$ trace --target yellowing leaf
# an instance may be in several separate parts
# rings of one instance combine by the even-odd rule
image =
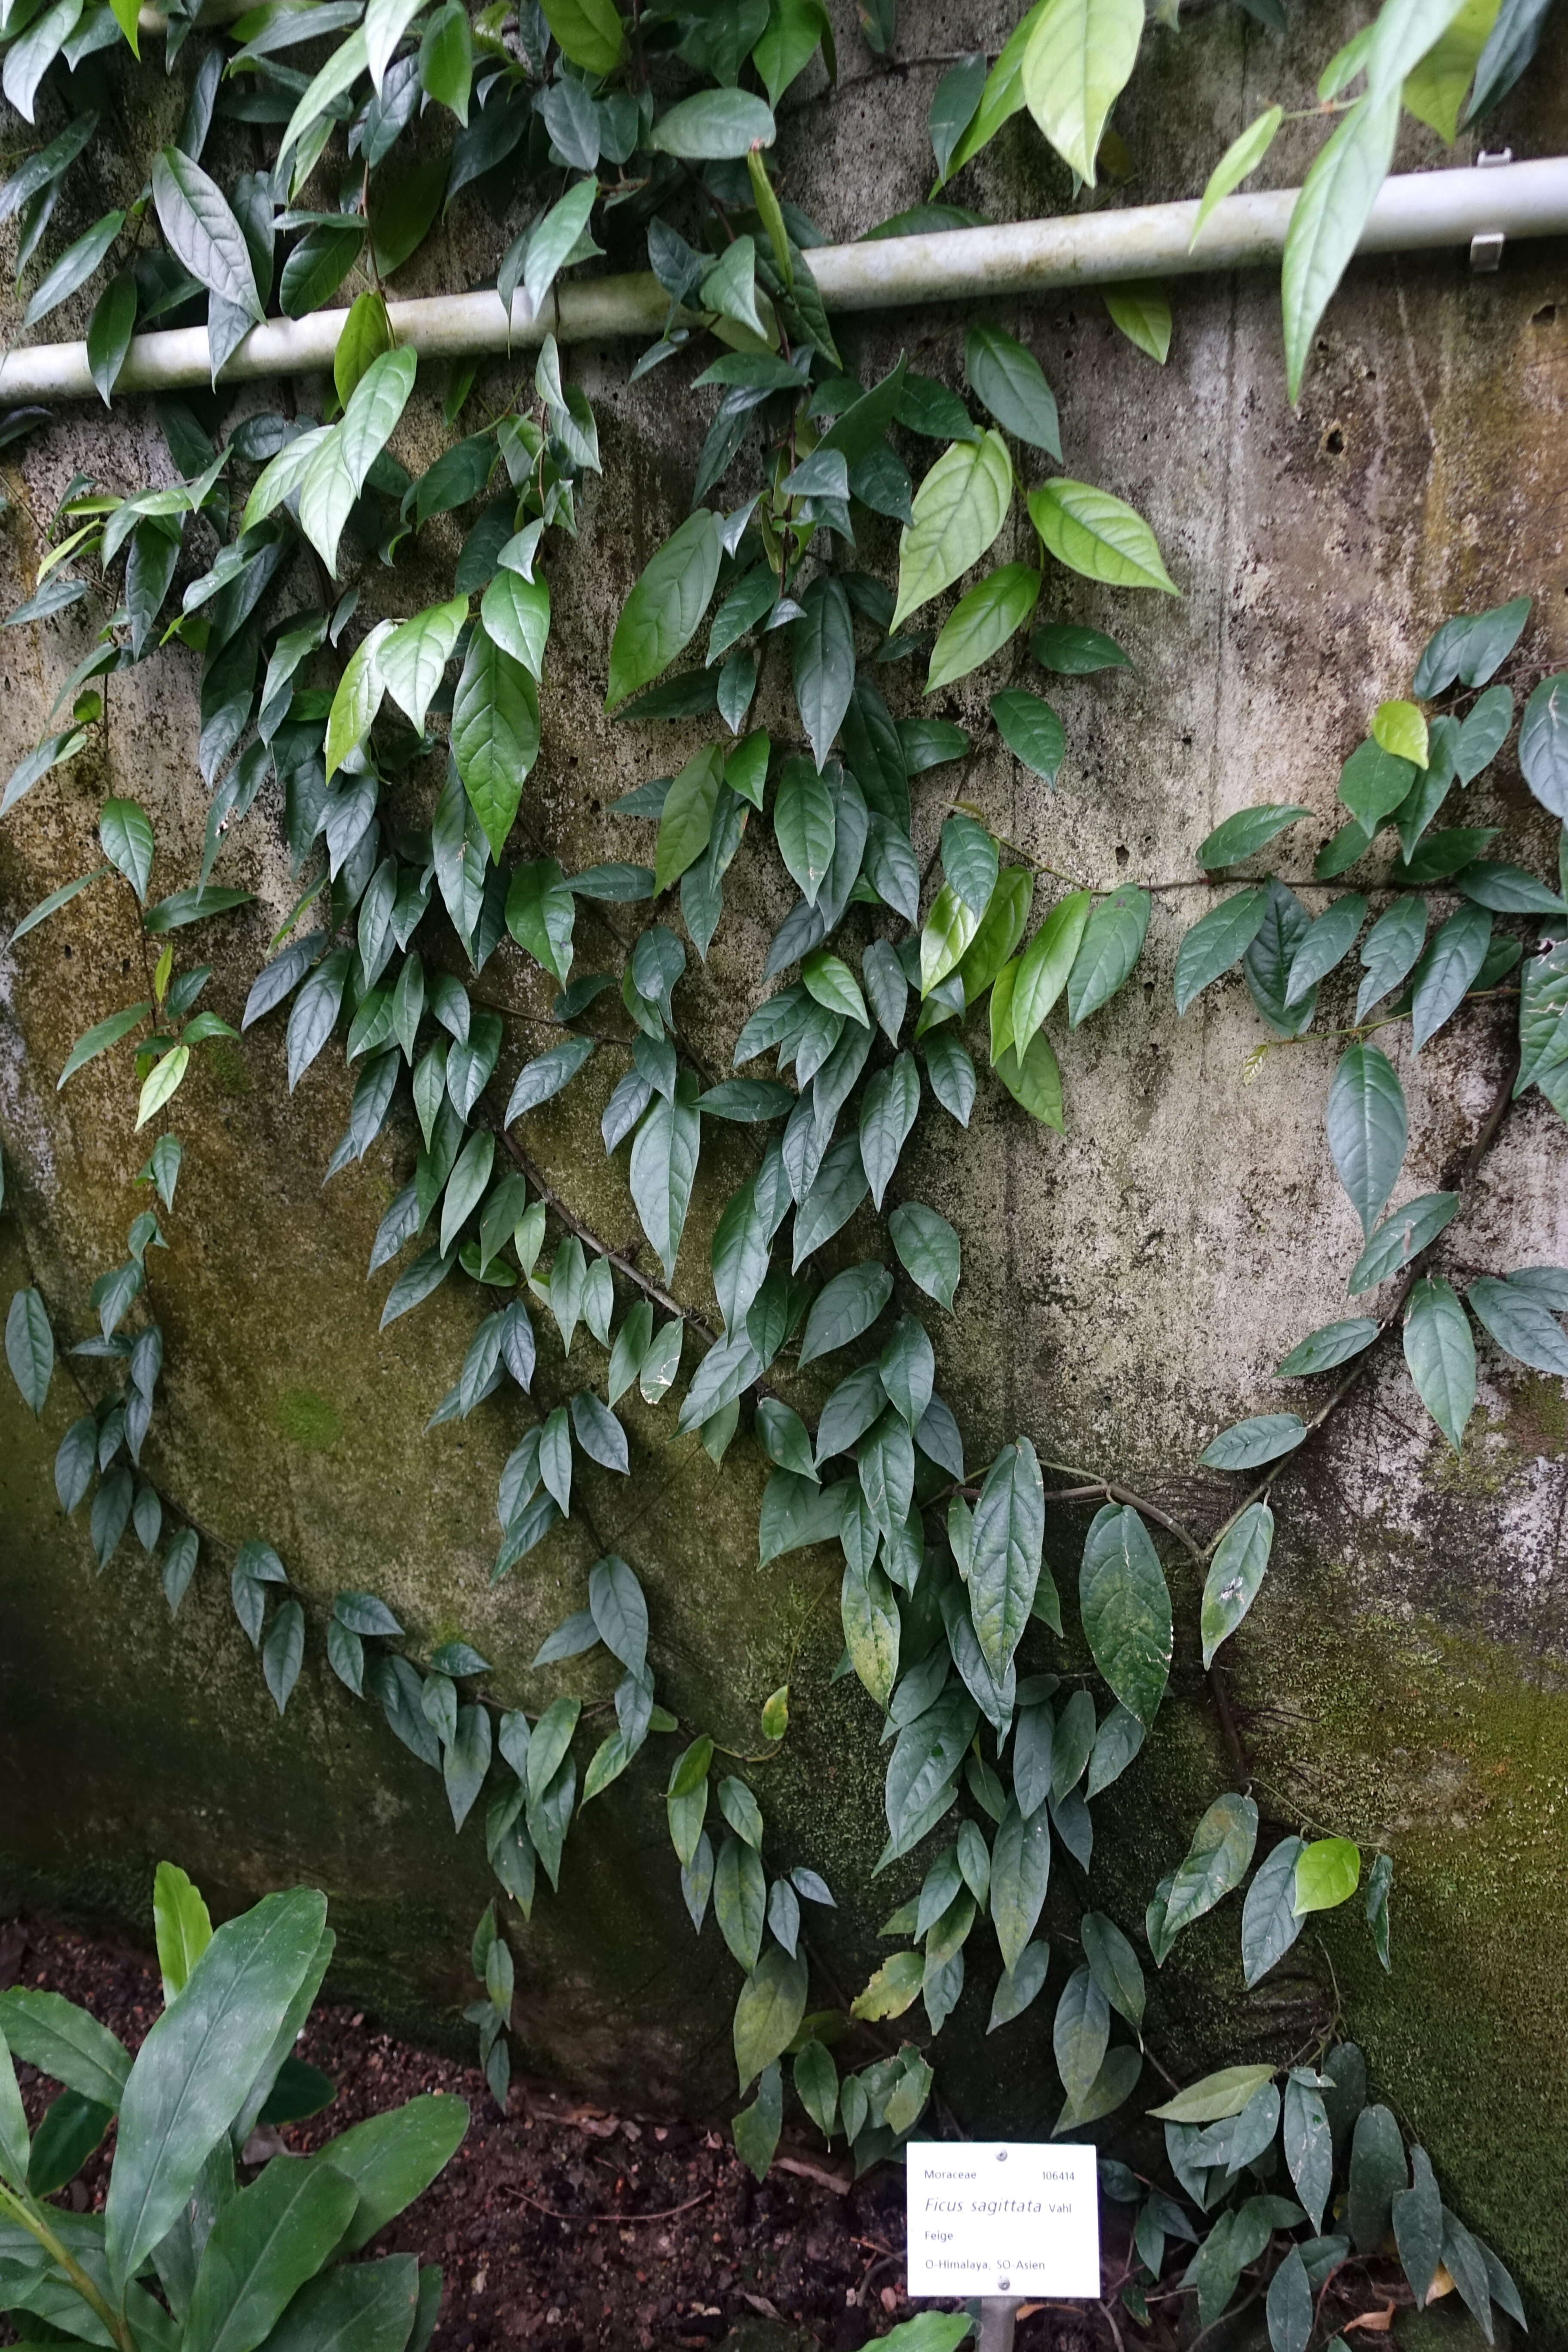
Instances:
[[[1418,769],[1428,765],[1428,737],[1426,718],[1416,704],[1406,700],[1394,699],[1380,704],[1373,718],[1372,730],[1373,740],[1393,757],[1411,761]]]

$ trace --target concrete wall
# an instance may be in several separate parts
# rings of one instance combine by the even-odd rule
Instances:
[[[1342,758],[1447,614],[1531,593],[1531,669],[1564,660],[1568,278],[1562,247],[1536,247],[1473,279],[1458,256],[1358,268],[1327,319],[1300,411],[1287,406],[1272,280],[1183,284],[1164,372],[1119,338],[1093,293],[994,309],[1038,353],[1060,399],[1068,468],[1132,499],[1154,522],[1183,601],[1109,595],[1057,574],[1047,603],[1122,635],[1138,670],[1052,688],[1070,743],[1057,794],[991,751],[965,780],[994,824],[1043,859],[1095,881],[1188,882],[1195,844],[1231,809],[1268,798],[1311,805],[1285,871],[1308,876]],[[1482,1402],[1456,1465],[1392,1355],[1275,1496],[1281,1530],[1268,1585],[1227,1656],[1264,1810],[1386,1843],[1397,1857],[1392,1979],[1377,1971],[1358,1918],[1324,1930],[1351,2025],[1461,2209],[1515,2263],[1551,2343],[1568,2343],[1556,2121],[1566,2094],[1559,1987],[1568,1945],[1565,1402],[1561,1389],[1482,1349]],[[958,1316],[938,1334],[940,1377],[977,1450],[1017,1426],[1048,1456],[1120,1474],[1206,1528],[1229,1507],[1230,1485],[1192,1466],[1216,1426],[1287,1400],[1268,1370],[1297,1337],[1339,1313],[1359,1236],[1325,1152],[1321,1112],[1337,1047],[1319,1038],[1245,1068],[1261,1025],[1237,982],[1174,1019],[1169,971],[1197,893],[1162,889],[1139,980],[1062,1051],[1068,1136],[1037,1129],[986,1079],[967,1136],[930,1112],[895,1188],[943,1208],[966,1245]],[[581,1601],[595,1543],[576,1521],[491,1591],[495,1476],[526,1418],[514,1401],[425,1435],[476,1315],[463,1284],[379,1337],[370,1236],[412,1162],[412,1122],[396,1122],[360,1169],[319,1188],[350,1089],[331,1050],[289,1097],[277,1018],[199,1062],[178,1104],[186,1169],[151,1290],[170,1350],[154,1466],[169,1495],[226,1544],[265,1533],[311,1601],[372,1585],[404,1616],[419,1654],[459,1632],[495,1662],[494,1692],[533,1707],[584,1674],[525,1671],[542,1633]],[[151,1866],[169,1853],[225,1903],[299,1876],[330,1891],[347,1987],[421,2032],[452,2032],[487,1876],[477,1823],[455,1845],[437,1786],[326,1674],[317,1634],[287,1720],[278,1722],[210,1552],[177,1622],[130,1545],[97,1581],[84,1532],[56,1511],[49,1461],[78,1402],[65,1367],[40,1428],[0,1393],[5,1887],[146,1928]],[[838,1649],[836,1559],[807,1553],[753,1569],[762,1461],[743,1437],[722,1469],[637,1405],[633,1481],[583,1480],[599,1538],[631,1557],[650,1592],[661,1696],[740,1748],[793,1657],[795,1728],[758,1789],[791,1856],[826,1870],[844,1906],[824,1941],[845,1983],[858,1981],[898,1886],[865,1882],[883,1832],[870,1703],[826,1675]],[[595,1806],[517,1948],[526,2060],[621,2097],[726,2105],[732,1969],[711,1931],[695,1946],[679,1903],[653,1762]],[[8,1167],[0,1294],[36,1278],[68,1336],[88,1330],[89,1281],[121,1255],[137,1165],[126,1071],[113,1057],[54,1090],[69,1040],[139,987],[142,950],[130,900],[103,886],[0,960],[0,1121]],[[610,726],[598,712],[609,633],[630,577],[684,510],[709,394],[676,401],[700,362],[679,361],[628,392],[621,350],[571,356],[599,412],[606,469],[550,572],[556,605],[542,740],[519,834],[574,862],[645,853],[646,833],[603,812],[619,792],[688,755],[700,730]],[[1000,41],[1009,10],[906,5],[896,73],[872,61],[843,13],[838,91],[802,84],[780,131],[789,192],[837,236],[925,194],[928,98],[947,53]],[[133,791],[155,817],[164,889],[194,875],[204,821],[191,667],[179,651],[113,685],[109,745],[40,785],[0,829],[0,905],[9,919],[91,862],[101,796]],[[1226,7],[1160,37],[1119,117],[1139,174],[1111,203],[1192,193],[1233,133],[1275,95],[1294,100],[1361,11],[1335,1],[1282,45]],[[1099,1810],[1112,1908],[1131,1926],[1229,1766],[1196,1671],[1196,1583],[1176,1555],[1177,1694],[1139,1767]],[[1323,2013],[1329,1973],[1316,1946],[1247,1999],[1236,1974],[1236,1905],[1187,1937],[1160,1980],[1157,2032],[1173,2065],[1291,2048]],[[1536,1094],[1510,1112],[1447,1249],[1461,1268],[1568,1261],[1563,1128]],[[63,414],[6,466],[15,500],[0,551],[7,606],[32,585],[41,517],[78,469],[129,489],[167,466],[151,412]],[[1443,1182],[1497,1091],[1510,1014],[1471,1008],[1415,1065],[1390,1031],[1413,1115],[1402,1197]],[[724,1066],[787,886],[763,842],[743,847],[710,964],[684,984],[682,1021],[705,1056]],[[595,1119],[624,1058],[605,1050],[570,1096],[528,1123],[526,1144],[584,1218],[616,1244],[637,1234],[619,1161],[605,1163]],[[207,1000],[233,1021],[292,893],[272,809],[259,807],[218,868],[258,902],[186,941],[217,966]],[[1056,2110],[1047,1998],[1004,2053],[955,2020],[949,2095],[971,2119],[1043,2128]],[[21,755],[87,636],[74,616],[0,640],[0,761]],[[1066,177],[1021,120],[952,193],[997,218],[1063,208]],[[949,310],[844,329],[863,373],[896,357],[957,383],[962,320]],[[1465,816],[1503,827],[1496,854],[1551,872],[1555,838],[1507,755]],[[403,290],[478,282],[511,230],[460,205]],[[474,992],[513,1014],[498,1087],[531,1049],[552,989],[507,945]],[[711,1216],[747,1163],[742,1138],[707,1151],[677,1286],[702,1304]],[[1533,155],[1568,147],[1560,54],[1490,133]],[[366,573],[362,615],[411,611],[442,590],[457,533],[435,525],[427,561]],[[411,407],[399,449],[424,463],[444,433],[433,388]],[[543,1402],[595,1376],[599,1351],[580,1335],[569,1374],[544,1350]],[[917,838],[933,843],[952,771],[917,785]],[[1070,1586],[1082,1525],[1058,1513],[1047,1549]],[[985,691],[973,680],[926,706],[975,724]],[[1263,177],[1297,180],[1308,147],[1289,132]],[[1320,1032],[1349,1010],[1339,982],[1324,987]],[[894,709],[916,708],[918,679],[891,671]],[[1441,159],[1416,131],[1402,163]]]

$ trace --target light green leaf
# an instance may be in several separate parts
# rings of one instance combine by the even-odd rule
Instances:
[[[1023,563],[1005,564],[975,584],[962,596],[941,630],[932,651],[925,691],[929,693],[961,677],[992,657],[1030,616],[1039,597],[1040,572]]]
[[[171,1863],[162,1862],[155,1872],[153,1893],[153,1919],[165,2007],[183,1990],[192,1970],[213,1937],[211,1919],[205,1902],[185,1872]]]
[[[428,704],[437,690],[468,615],[468,598],[465,594],[425,610],[392,630],[380,643],[375,658],[384,688],[404,712],[416,732],[423,733]]]
[[[1022,58],[1022,82],[1025,100],[1041,131],[1082,181],[1091,187],[1096,184],[1096,161],[1101,135],[1111,108],[1133,71],[1145,21],[1142,0],[1050,0],[1038,17]]]
[[[933,465],[922,481],[912,503],[912,521],[900,531],[898,603],[889,625],[889,635],[896,634],[906,618],[943,590],[983,556],[997,536],[1011,501],[1014,477],[1005,445],[995,430],[986,430],[974,440],[954,442]]]
[[[1184,2088],[1169,2101],[1148,2113],[1158,2119],[1181,2125],[1194,2126],[1210,2124],[1239,2114],[1261,2086],[1271,2080],[1275,2070],[1267,2064],[1249,2064],[1224,2068]]]
[[[1110,493],[1086,483],[1057,476],[1028,496],[1029,514],[1047,551],[1066,567],[1110,586],[1156,589],[1176,596],[1180,593],[1167,572],[1152,529],[1134,509]]]
[[[1307,1844],[1296,1861],[1293,1907],[1296,1916],[1335,1907],[1349,1900],[1360,1884],[1361,1851],[1352,1840],[1331,1836]]]
[[[1107,310],[1117,328],[1135,346],[1163,366],[1168,357],[1173,327],[1171,307],[1163,288],[1154,283],[1131,282],[1107,286],[1102,293]]]
[[[492,640],[482,625],[474,627],[453,706],[451,735],[452,752],[465,791],[498,863],[521,802],[523,783],[537,757],[540,740],[538,692],[533,679],[524,667]]]
[[[1215,205],[1257,168],[1266,155],[1284,119],[1282,108],[1275,104],[1265,110],[1227,148],[1206,184],[1199,204],[1188,248],[1192,250]]]
[[[1392,164],[1400,113],[1400,96],[1397,84],[1376,96],[1370,91],[1345,114],[1310,167],[1291,215],[1282,261],[1282,291],[1289,398],[1297,401],[1317,326],[1359,242],[1379,190]]]

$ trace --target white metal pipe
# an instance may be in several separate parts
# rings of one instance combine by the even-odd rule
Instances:
[[[1193,250],[1188,248],[1198,205],[1191,201],[818,247],[808,257],[827,310],[851,311],[1059,289],[1076,286],[1263,266],[1279,261],[1298,190],[1229,196],[1215,206]],[[520,289],[509,319],[494,289],[391,303],[389,318],[397,341],[427,359],[474,356],[538,344],[550,331],[563,343],[657,334],[668,312],[668,299],[651,274],[573,281],[553,290],[538,318]],[[1467,245],[1477,234],[1520,237],[1568,235],[1568,156],[1493,166],[1445,169],[1389,178],[1380,191],[1357,251],[1373,253]],[[329,369],[347,312],[332,309],[295,320],[268,320],[252,331],[224,366],[226,383]],[[37,402],[94,396],[84,342],[64,342],[13,351],[0,367],[0,403]],[[136,336],[131,345],[116,389],[144,393],[209,381],[207,331],[195,328]]]

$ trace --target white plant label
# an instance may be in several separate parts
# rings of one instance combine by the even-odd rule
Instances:
[[[1091,2146],[1021,2143],[941,2142],[907,2146],[908,2293],[912,2296],[1100,2297],[1096,2149]]]

